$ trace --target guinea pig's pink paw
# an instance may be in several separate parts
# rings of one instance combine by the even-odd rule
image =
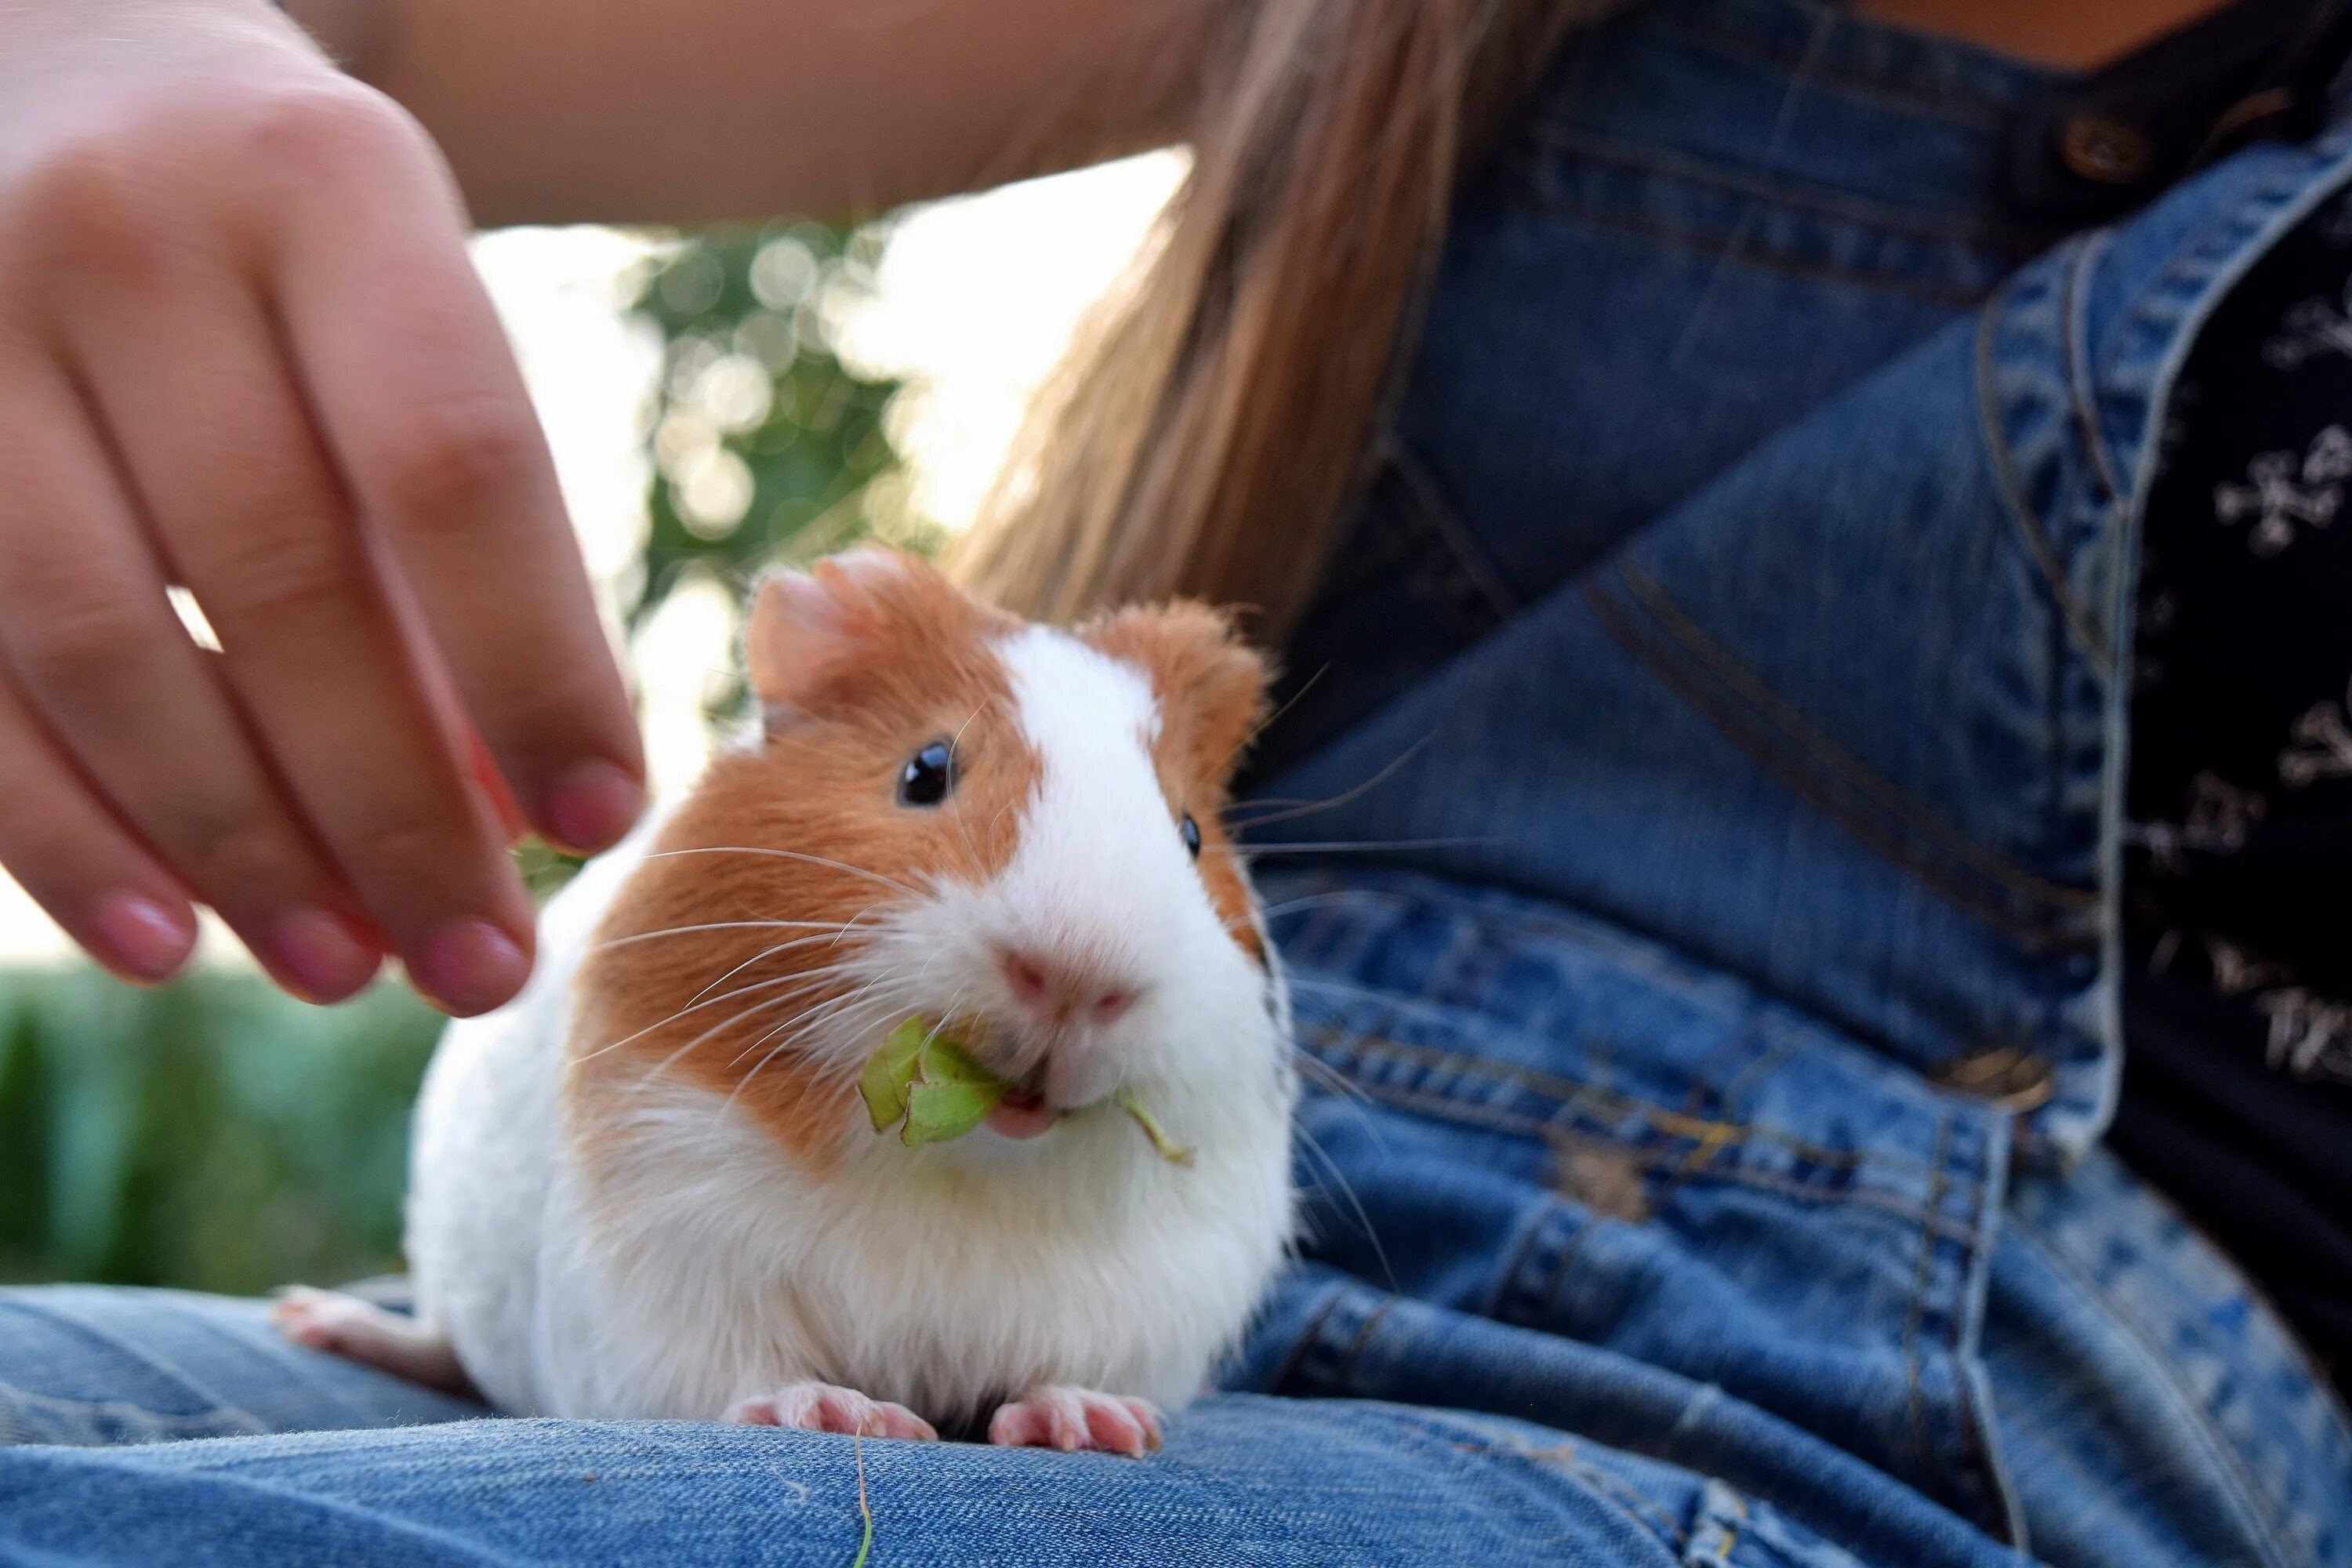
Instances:
[[[902,1405],[873,1400],[853,1390],[815,1381],[792,1384],[775,1393],[738,1402],[723,1417],[728,1423],[760,1425],[835,1434],[919,1440],[937,1440],[936,1428]]]
[[[478,1397],[445,1336],[415,1321],[346,1294],[297,1286],[283,1290],[272,1307],[270,1320],[284,1336],[295,1342],[349,1358],[419,1384],[467,1397]]]
[[[1065,1451],[1097,1450],[1137,1458],[1161,1447],[1160,1413],[1148,1401],[1063,1385],[1039,1385],[999,1407],[990,1422],[989,1439],[994,1445],[1052,1447]]]

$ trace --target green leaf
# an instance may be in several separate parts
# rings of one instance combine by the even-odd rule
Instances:
[[[1115,1095],[1114,1103],[1138,1123],[1150,1139],[1160,1156],[1173,1164],[1191,1166],[1196,1151],[1192,1147],[1177,1143],[1130,1090],[1123,1090]]]
[[[952,1140],[974,1129],[1010,1090],[1012,1085],[989,1071],[958,1044],[917,1016],[898,1025],[864,1067],[859,1087],[877,1134],[904,1120],[901,1141],[908,1146]]]
[[[862,1071],[859,1087],[876,1133],[884,1131],[908,1115],[909,1106],[908,1089],[921,1048],[930,1030],[921,1016],[914,1016],[898,1025],[869,1059]]]

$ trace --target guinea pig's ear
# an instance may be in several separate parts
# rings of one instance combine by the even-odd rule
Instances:
[[[1166,605],[1118,611],[1080,630],[1082,638],[1106,654],[1143,668],[1160,700],[1165,731],[1181,748],[1188,774],[1220,788],[1231,776],[1265,717],[1270,673],[1266,661],[1239,637],[1226,614],[1197,602],[1181,601]]]
[[[819,562],[810,571],[781,570],[764,579],[753,597],[746,635],[746,664],[751,684],[772,725],[806,710],[815,693],[849,666],[883,626],[878,595],[889,583],[916,570],[905,556],[867,547]]]

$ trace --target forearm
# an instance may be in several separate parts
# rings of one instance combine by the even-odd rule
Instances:
[[[289,9],[356,74],[393,96],[421,120],[451,161],[478,221],[692,221],[790,212],[834,213],[872,208],[1062,167],[1173,138],[1232,0],[289,0]]]

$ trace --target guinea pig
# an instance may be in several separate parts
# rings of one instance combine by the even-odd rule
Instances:
[[[445,1031],[415,1114],[406,1241],[418,1306],[413,1321],[322,1291],[289,1293],[278,1314],[290,1336],[450,1388],[469,1385],[502,1411],[567,1416],[716,1419],[908,1438],[983,1429],[993,1442],[1139,1453],[1159,1443],[1160,1410],[1191,1397],[1252,1312],[1285,1253],[1294,1219],[1287,1143],[1297,1091],[1285,985],[1239,852],[1221,826],[1229,773],[1263,717],[1265,669],[1218,613],[1191,603],[1121,611],[1063,632],[985,607],[914,558],[867,549],[766,580],[751,607],[745,652],[761,721],[678,803],[582,872],[545,913],[540,972],[514,1004]],[[876,1128],[857,1093],[861,1068],[909,1017],[941,1027],[1011,1089],[971,1133],[917,1147]],[[1190,1162],[1170,1160],[1114,1098],[1144,1106]]]

